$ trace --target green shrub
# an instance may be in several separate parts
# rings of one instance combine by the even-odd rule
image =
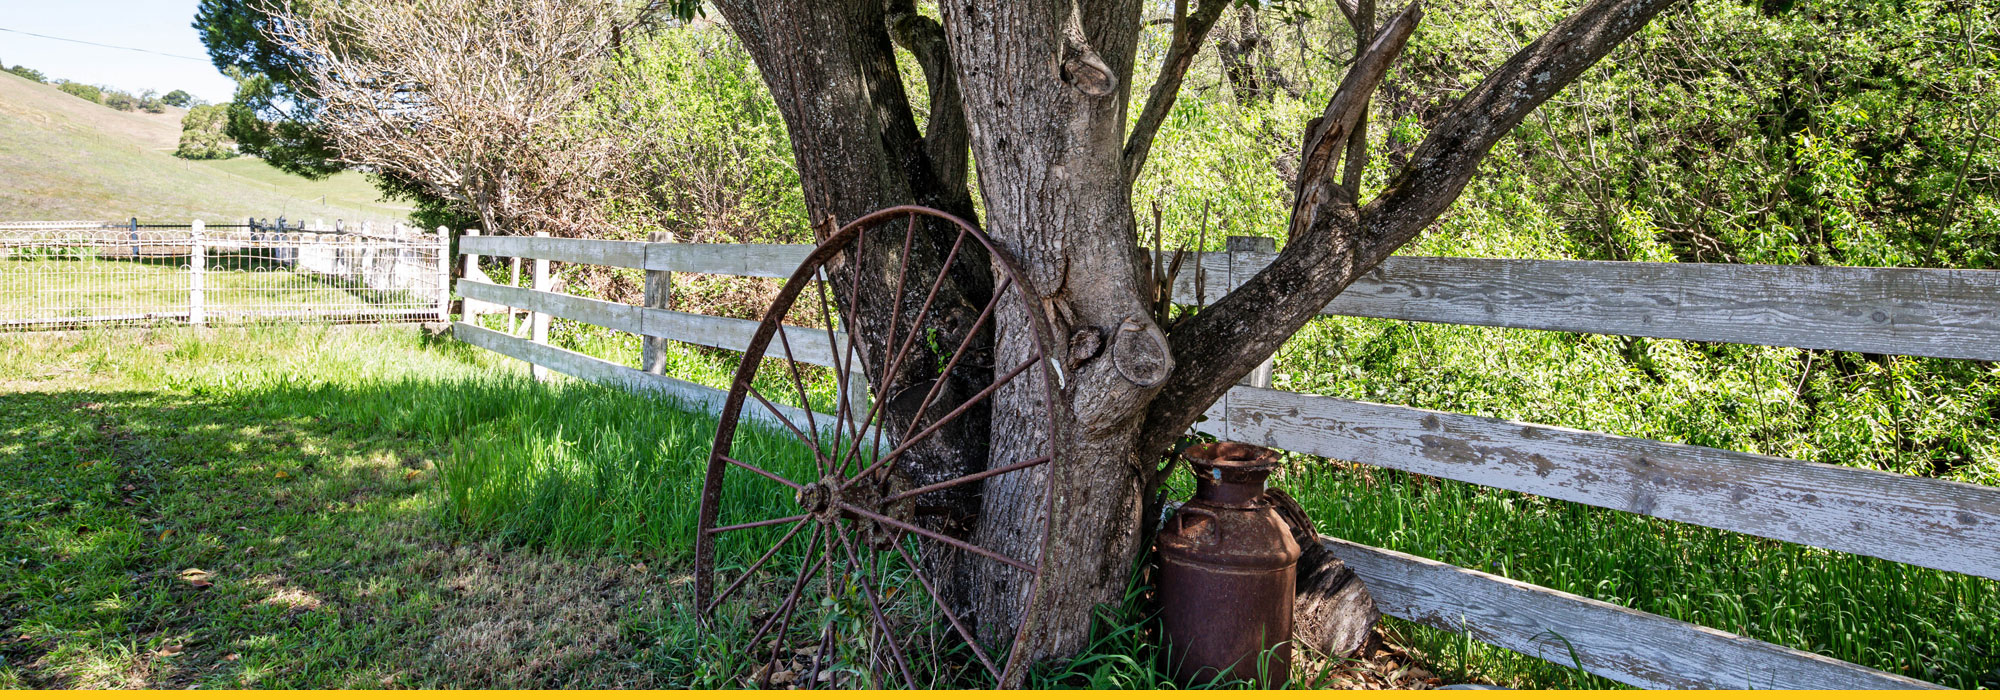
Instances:
[[[161,98],[161,102],[167,105],[185,108],[191,108],[199,102],[198,98],[183,90],[176,89],[169,92]]]
[[[7,72],[12,73],[16,75],[40,83],[48,82],[45,74],[37,70],[20,65],[16,65],[10,68],[6,68]]]
[[[103,91],[96,86],[70,81],[64,81],[58,84],[58,89],[68,94],[96,103],[103,103]]]

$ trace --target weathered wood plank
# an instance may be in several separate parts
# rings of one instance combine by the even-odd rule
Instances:
[[[1966,270],[1410,257],[1397,256],[1355,283],[1325,308],[1324,314],[1455,324],[1507,327],[1994,361],[2000,356],[2000,270]],[[1234,284],[1241,284],[1270,261],[1271,255],[1238,254]],[[1177,290],[1178,302],[1194,302]],[[1211,301],[1221,292],[1211,283]]]
[[[639,307],[566,294],[486,283],[473,280],[461,279],[457,287],[459,294],[468,299],[497,303],[510,307],[524,309],[636,334],[644,332]]]
[[[460,253],[501,257],[516,257],[631,268],[639,268],[645,263],[646,253],[646,242],[525,236],[490,236],[460,237]]]
[[[760,277],[789,278],[813,249],[811,245],[763,244],[692,244],[657,243],[648,245],[643,269]]]
[[[727,398],[727,392],[662,375],[656,375],[568,350],[531,341],[460,322],[453,325],[454,336],[471,344],[576,378],[638,392],[652,393],[674,397],[691,409],[713,414],[719,412]],[[785,429],[759,402],[751,401],[745,404],[743,414],[772,428]],[[805,410],[790,406],[778,405],[783,416],[801,429],[808,424]],[[837,424],[834,416],[812,412],[814,424],[830,427]]]
[[[638,308],[644,335],[692,343],[709,347],[740,351],[745,351],[760,323],[753,321],[667,310]],[[786,325],[784,335],[797,361],[827,367],[837,367],[836,347],[844,347],[845,333],[834,333],[834,345],[830,345],[825,330]],[[766,357],[782,359],[786,355],[776,336],[766,350]]]
[[[1581,661],[1580,669],[1641,688],[1782,689],[1932,689],[1938,686],[1894,674],[1644,612],[1402,553],[1322,536],[1320,543],[1358,573],[1385,614],[1453,632],[1469,632],[1475,639],[1574,668]]]
[[[1238,386],[1227,401],[1231,439],[1287,450],[1375,465],[1934,568],[2000,579],[2000,489],[1905,475],[1458,414]]]
[[[709,347],[739,351],[746,350],[759,322],[621,304],[571,295],[460,279],[457,290],[466,299],[541,312],[586,323],[645,336],[692,343]],[[823,329],[786,326],[786,336],[798,361],[828,367],[837,366],[836,357]],[[775,358],[784,358],[782,349],[774,340],[766,355]],[[845,343],[845,333],[835,332],[835,343]]]

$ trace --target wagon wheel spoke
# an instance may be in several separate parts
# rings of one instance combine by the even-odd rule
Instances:
[[[883,379],[876,385],[886,388],[890,386],[890,379],[894,377],[916,341],[922,334],[923,323],[927,318],[943,282],[948,275],[941,274],[928,291],[926,297],[901,344],[884,368]],[[955,240],[940,269],[948,271],[962,248],[967,235],[962,230]],[[863,425],[874,424],[877,417],[884,409],[886,401],[877,401],[868,414],[868,419]],[[894,332],[897,317],[891,317],[891,334],[885,336],[884,350],[898,338]],[[878,427],[873,437],[874,453],[880,453],[882,432]],[[899,309],[902,290],[900,279],[897,294]],[[906,238],[905,276],[908,268],[907,257],[908,241]],[[844,475],[847,466],[844,462],[837,471]],[[859,463],[859,450],[853,453]]]
[[[813,452],[821,473],[824,474],[830,462],[822,453],[818,441],[809,436],[806,432],[802,431],[791,421],[785,416],[783,411],[754,387],[747,387],[748,394],[766,408],[766,410],[803,442],[809,446]],[[808,408],[804,411],[810,422],[813,412]],[[816,429],[812,435],[818,435]],[[799,486],[793,485],[795,489]]]
[[[908,689],[918,687],[909,671],[909,665],[895,633],[888,624],[878,599],[870,583],[872,577],[869,572],[863,572],[857,580],[863,591],[877,626],[887,641]],[[852,543],[844,531],[836,527],[832,531],[838,537],[844,553],[849,563],[856,568],[860,568]]]
[[[805,558],[807,565],[803,566],[791,590],[781,605],[782,613],[794,607],[806,585],[824,566],[828,556],[816,556],[819,552],[822,540],[831,539],[826,533],[827,528],[816,525]],[[761,625],[752,636],[746,648],[753,650],[780,615],[775,614]],[[830,542],[827,546],[830,555]]]
[[[923,570],[919,562],[920,556],[907,551],[899,545],[896,550],[927,593],[952,626],[971,648],[978,659],[996,679],[1001,678],[1002,674],[972,633],[944,600]]]
[[[701,613],[705,617],[727,600],[729,596],[747,581],[777,553],[800,530],[812,521],[800,517],[791,528],[769,549],[761,556],[740,576],[714,598]]]
[[[1039,569],[1006,555],[898,519],[846,504],[841,504],[841,509],[884,525],[929,538],[965,551],[980,555],[1031,573],[1039,573]]]
[[[992,394],[1041,360],[1041,354],[1037,353],[941,417],[934,421],[921,432],[905,439],[888,454],[879,458],[867,468],[858,473],[850,482],[859,480],[871,474],[883,465],[891,463],[903,453],[945,426],[960,415]]]
[[[743,462],[727,456],[723,456],[720,458],[724,461],[782,484],[796,491],[803,490],[801,485],[757,466]]]
[[[1052,462],[1053,456],[1045,455],[1004,466],[911,489],[891,495],[882,501],[884,505],[908,498],[980,481],[1003,474]]]
[[[798,363],[789,342],[785,324],[779,323],[777,335],[785,355],[788,374],[800,400],[796,405],[804,411],[807,431],[803,435],[790,421],[785,421],[789,428],[811,447],[820,470],[820,476],[824,476],[828,461],[821,451],[817,440],[806,438],[806,434],[817,436],[821,435],[816,423],[816,417],[806,388],[798,368]],[[756,397],[768,407],[770,402],[759,393]],[[773,408],[773,414],[779,413]]]
[[[791,523],[805,520],[810,517],[809,513],[784,517],[708,528],[706,532],[713,534],[746,529]]]

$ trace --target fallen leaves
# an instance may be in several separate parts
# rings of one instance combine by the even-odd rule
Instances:
[[[204,589],[214,585],[210,579],[212,573],[196,568],[189,568],[179,572],[178,579],[196,589]]]

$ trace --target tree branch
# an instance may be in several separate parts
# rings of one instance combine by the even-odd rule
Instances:
[[[1159,76],[1149,92],[1148,99],[1124,147],[1122,161],[1128,183],[1135,182],[1142,171],[1158,130],[1175,102],[1187,72],[1202,43],[1231,0],[1202,0],[1193,15],[1186,14],[1186,0],[1176,0],[1169,50],[1163,61]]]
[[[1494,144],[1535,109],[1676,0],[1596,0],[1514,55],[1465,96],[1427,138],[1379,197],[1359,209],[1340,203],[1325,171],[1348,109],[1357,117],[1361,105],[1338,106],[1366,56],[1352,70],[1319,122],[1309,129],[1306,155],[1315,162],[1312,172],[1302,165],[1287,247],[1271,264],[1215,304],[1187,321],[1170,339],[1177,365],[1164,390],[1149,407],[1142,448],[1164,449],[1233,384],[1271,354],[1345,288],[1423,230],[1451,205]],[[1392,34],[1385,28],[1377,46]]]
[[[966,189],[969,155],[969,140],[966,117],[947,40],[942,27],[937,21],[918,12],[912,0],[888,0],[885,17],[888,33],[894,42],[913,54],[922,68],[930,101],[930,107],[923,138],[925,151],[931,162],[935,177],[945,192],[960,192]]]
[[[1352,199],[1358,201],[1360,197],[1360,182],[1365,170],[1369,156],[1367,138],[1367,109],[1364,103],[1360,116],[1348,138],[1342,185]],[[1375,26],[1375,0],[1355,0],[1356,4],[1353,12],[1347,15],[1356,36],[1356,55],[1361,56],[1378,35]]]

